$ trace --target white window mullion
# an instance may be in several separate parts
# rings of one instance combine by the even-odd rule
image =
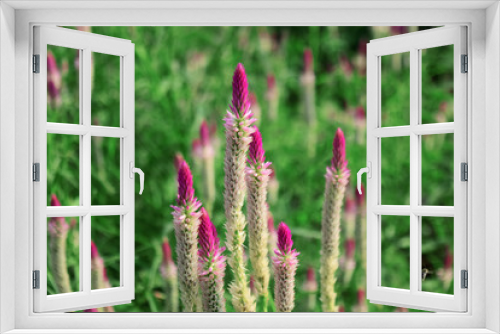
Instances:
[[[80,97],[83,101],[82,125],[87,128],[91,126],[91,66],[92,61],[91,56],[91,49],[85,48],[82,53],[82,65],[81,63],[83,82]],[[81,269],[81,273],[83,284],[83,291],[90,294],[91,288],[91,214],[88,212],[83,218],[83,243],[80,247],[81,252],[83,252]],[[81,187],[83,190],[83,204],[86,208],[91,206],[91,134],[88,132],[82,136],[83,145],[82,159],[80,163],[83,168],[83,176],[81,179]]]
[[[420,218],[412,212],[410,216],[410,289],[411,293],[417,292],[419,288],[420,259],[419,232],[419,224]],[[419,123],[419,100],[418,89],[420,81],[419,54],[418,50],[414,48],[410,52],[410,126],[413,130]],[[411,209],[415,208],[419,203],[419,197],[420,193],[419,189],[420,181],[419,136],[412,131],[409,136],[410,140],[410,205]],[[406,152],[401,153],[406,155]]]

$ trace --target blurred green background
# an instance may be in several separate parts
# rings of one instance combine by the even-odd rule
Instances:
[[[160,271],[163,237],[167,236],[175,250],[171,204],[175,203],[177,189],[174,156],[179,151],[192,167],[197,195],[203,203],[201,173],[192,156],[192,141],[199,136],[199,127],[203,119],[217,126],[217,140],[215,161],[216,199],[211,217],[223,242],[225,238],[223,203],[223,164],[225,145],[223,118],[231,98],[231,81],[235,66],[240,62],[245,65],[250,89],[257,97],[252,109],[257,112],[267,158],[273,165],[279,185],[278,197],[269,203],[276,225],[283,220],[291,227],[295,247],[301,254],[296,280],[296,311],[321,311],[318,293],[305,292],[303,287],[308,267],[313,267],[319,277],[321,214],[325,181],[325,169],[332,157],[332,141],[337,127],[342,128],[346,137],[346,150],[351,176],[347,197],[355,197],[356,172],[366,165],[366,125],[363,111],[366,107],[365,44],[372,39],[425,29],[430,27],[91,27],[93,33],[127,39],[135,43],[135,112],[136,164],[147,175],[143,196],[136,195],[135,217],[136,269],[135,299],[132,303],[114,307],[119,312],[162,312],[165,304],[164,284]],[[453,48],[447,46],[422,52],[422,123],[453,122]],[[422,203],[429,205],[453,205],[453,135],[431,135],[422,137]],[[48,195],[56,194],[63,205],[79,205],[79,137],[49,134],[47,138],[48,152]],[[429,218],[422,221],[422,263],[427,274],[422,286],[425,291],[453,293],[453,283],[446,280],[444,265],[446,251],[453,252],[453,218]],[[409,217],[383,216],[382,221],[382,285],[409,289]],[[382,56],[382,126],[409,125],[409,55]],[[119,104],[119,61],[118,57],[93,53],[92,120],[94,125],[116,126],[120,125]],[[111,138],[92,138],[92,205],[119,204],[119,140]],[[400,137],[382,139],[382,204],[409,204],[409,138]],[[78,51],[50,46],[61,75],[60,96],[50,100],[46,116],[49,122],[78,123]],[[104,259],[111,285],[119,286],[119,217],[93,217],[92,222],[92,238]],[[313,153],[309,150],[300,79],[303,68],[303,51],[311,48],[314,58],[317,126],[314,131],[316,140]],[[338,303],[346,311],[356,310],[358,290],[364,286],[365,276],[358,247],[355,254],[356,265],[351,279],[347,279],[341,261]],[[274,75],[279,92],[278,118],[272,121],[268,118],[267,75]],[[78,277],[78,243],[77,228],[72,228],[68,240],[68,268],[71,277]],[[395,308],[367,303],[369,311],[392,312]],[[50,294],[58,293],[49,269],[48,288]],[[230,268],[226,272],[226,283],[231,280]],[[226,309],[232,311],[229,293]],[[73,290],[78,290],[78,280],[74,279]],[[345,253],[342,233],[341,256]],[[358,222],[361,216],[359,207],[356,216]]]

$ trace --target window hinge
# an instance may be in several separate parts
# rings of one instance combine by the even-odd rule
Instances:
[[[33,181],[35,182],[39,182],[40,180],[40,164],[38,163],[34,163],[33,166]]]
[[[34,54],[33,57],[33,73],[40,73],[40,55],[38,54]]]
[[[468,73],[468,55],[462,54],[461,57],[461,73]]]
[[[468,181],[468,164],[466,163],[461,163],[461,181]]]
[[[466,270],[461,270],[461,288],[463,289],[467,289],[468,287],[468,271]]]
[[[34,269],[32,278],[33,282],[33,286],[32,284],[33,289],[40,289],[40,272],[39,270],[35,270]]]

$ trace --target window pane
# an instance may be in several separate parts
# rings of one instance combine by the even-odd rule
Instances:
[[[410,52],[383,56],[381,58],[381,123],[383,127],[409,125],[410,119],[410,72],[409,68],[410,60]]]
[[[91,219],[91,236],[92,240],[91,253],[91,265],[92,277],[91,288],[94,290],[120,286],[120,236],[121,216],[93,216]]]
[[[427,205],[454,206],[454,134],[438,134],[436,135],[428,135],[422,136],[421,154],[422,160],[422,204]]]
[[[120,198],[120,138],[96,137],[92,137],[92,161],[91,172],[92,180],[91,201],[92,205],[118,205],[121,203]]]
[[[91,105],[92,125],[120,127],[120,57],[111,55],[93,52],[92,55],[92,90]]]
[[[410,289],[410,216],[381,216],[381,286],[404,289]]]
[[[422,217],[422,225],[421,229],[422,237],[422,256],[421,260],[422,266],[422,291],[440,293],[453,294],[453,263],[454,233],[454,219],[449,217]]]
[[[48,218],[47,233],[47,294],[50,295],[80,291],[79,280],[80,259],[79,248],[79,217],[64,218],[63,216],[56,218]]]
[[[410,145],[409,137],[391,137],[387,138],[381,138],[381,205],[409,205],[410,187],[410,151],[409,153]]]
[[[47,121],[50,122],[75,124],[79,124],[79,50],[57,46],[47,45]]]
[[[454,118],[454,112],[453,108],[454,98],[454,45],[448,45],[439,47],[421,50],[422,74],[421,73],[422,101],[422,124],[432,123],[453,122]]]
[[[51,195],[56,194],[62,206],[79,206],[79,176],[80,170],[79,161],[80,141],[79,136],[73,135],[47,134],[47,205],[50,205]]]

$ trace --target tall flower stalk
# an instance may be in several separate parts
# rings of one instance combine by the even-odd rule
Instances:
[[[197,271],[198,261],[198,256],[197,252],[199,220],[200,214],[197,210],[201,207],[201,203],[197,200],[193,186],[193,180],[191,171],[187,163],[183,161],[179,169],[178,176],[178,187],[177,206],[171,206],[174,210],[172,214],[174,218],[174,226],[176,238],[176,246],[178,266],[178,275],[180,286],[182,304],[184,312],[192,312],[196,310],[198,295],[198,275]]]
[[[201,168],[203,192],[205,207],[208,212],[212,212],[213,205],[215,200],[215,180],[214,161],[215,151],[209,128],[207,122],[203,121],[200,127],[200,138],[193,141],[193,152],[196,158],[199,159]]]
[[[295,276],[298,265],[298,258],[299,253],[294,249],[292,250],[293,243],[290,229],[283,221],[278,228],[278,247],[274,250],[275,256],[272,258],[273,262],[275,285],[275,298],[276,310],[279,312],[290,312],[294,309],[295,289]]]
[[[52,107],[53,108],[59,107],[62,104],[61,95],[62,77],[55,58],[52,52],[49,51],[47,54],[47,84],[48,100]]]
[[[316,125],[315,94],[315,77],[313,65],[313,55],[311,49],[305,49],[303,58],[304,66],[300,81],[303,93],[302,96],[305,117],[308,127],[308,152],[310,157],[315,156],[316,136]]]
[[[68,232],[70,228],[64,217],[55,217],[50,219],[48,225],[49,241],[50,261],[52,273],[54,277],[55,282],[58,293],[67,293],[72,291],[71,288],[67,264],[67,253],[66,255]],[[51,199],[51,206],[59,206],[61,205],[56,195],[52,194]]]
[[[94,241],[91,241],[91,285],[92,289],[105,289],[111,287],[107,274],[103,258],[99,255],[98,249]],[[98,312],[114,312],[114,308],[111,306],[107,306],[100,308],[98,308]]]
[[[203,308],[203,312],[225,312],[224,283],[224,279],[226,264],[226,258],[221,253],[226,249],[220,246],[220,243],[215,226],[211,221],[206,210],[202,207],[198,236],[199,240],[198,261],[198,272],[200,285],[202,294]]]
[[[345,154],[345,139],[342,131],[339,127],[335,136],[333,144],[333,156],[331,165],[326,168],[326,177],[325,195],[322,216],[322,234],[321,267],[320,271],[321,281],[321,294],[322,308],[324,312],[335,312],[339,310],[336,304],[336,290],[335,286],[337,279],[337,271],[339,263],[339,242],[341,211],[346,188],[350,175]]]
[[[234,73],[232,82],[233,90],[232,102],[225,118],[226,138],[225,171],[225,189],[226,243],[229,252],[228,262],[233,272],[234,281],[230,285],[229,289],[232,296],[232,304],[237,312],[250,312],[255,311],[255,302],[249,290],[248,279],[244,261],[245,219],[242,209],[245,197],[245,167],[247,151],[252,138],[250,136],[254,130],[251,125],[255,122],[250,107],[248,96],[248,84],[246,74],[242,64],[238,64]]]
[[[268,255],[268,229],[267,214],[268,208],[266,203],[268,182],[271,171],[268,167],[270,166],[271,162],[265,162],[265,152],[263,148],[261,134],[256,126],[255,131],[251,134],[252,140],[250,144],[249,151],[248,165],[246,169],[246,180],[248,192],[247,214],[249,225],[249,240],[250,258],[255,278],[255,286],[259,296],[263,301],[263,311],[267,312],[268,295],[269,277],[270,277]]]
[[[162,263],[160,268],[162,276],[165,281],[165,287],[166,303],[165,307],[167,312],[179,312],[179,291],[177,273],[177,268],[173,260],[172,255],[172,251],[169,243],[167,238],[164,238],[162,245],[162,252],[163,256]]]

